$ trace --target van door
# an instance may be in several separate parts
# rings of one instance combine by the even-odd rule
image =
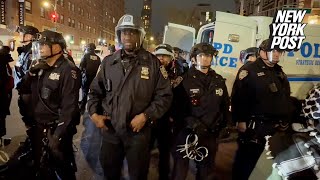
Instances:
[[[165,28],[163,42],[164,43],[171,45],[173,47],[178,47],[183,50],[187,52],[189,52],[195,42],[195,37],[196,31],[194,28],[187,26],[172,23],[168,23],[168,24]]]

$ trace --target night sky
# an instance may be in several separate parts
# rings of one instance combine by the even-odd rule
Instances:
[[[171,6],[181,9],[185,8],[190,9],[190,15],[192,10],[192,9],[196,4],[203,3],[210,3],[213,10],[214,11],[218,10],[219,11],[227,11],[234,12],[235,10],[235,5],[234,0],[222,0],[224,1],[218,0],[153,0],[152,9],[152,28],[154,33],[161,32],[163,31],[164,27],[164,25],[168,23],[167,18],[165,14],[165,9]],[[143,0],[125,0],[125,8],[126,8],[125,12],[131,14],[140,18],[143,4]]]

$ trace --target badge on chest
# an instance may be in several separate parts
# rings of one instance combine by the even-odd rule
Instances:
[[[199,97],[200,89],[190,89],[190,95],[191,93],[190,98],[191,104],[194,106],[198,106],[200,105],[200,101]]]
[[[216,95],[221,96],[223,95],[223,89],[221,88],[219,88],[215,90]]]
[[[59,80],[60,76],[60,74],[58,73],[51,73],[48,78],[48,79],[53,80]]]
[[[276,93],[274,92],[278,92],[278,89],[275,83],[271,83],[270,85],[269,83],[269,88],[271,92]]]
[[[141,72],[141,79],[149,79],[149,68],[147,67],[142,67]]]

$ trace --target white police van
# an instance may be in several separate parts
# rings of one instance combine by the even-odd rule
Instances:
[[[219,50],[219,54],[215,62],[213,62],[212,67],[215,71],[227,79],[226,83],[228,88],[229,94],[231,94],[232,86],[239,68],[243,65],[239,60],[240,51],[249,47],[258,47],[263,40],[268,38],[269,34],[269,25],[272,23],[273,17],[255,16],[247,17],[234,14],[216,11],[216,21],[205,25],[200,28],[196,38],[195,39],[196,30],[191,27],[170,23],[165,28],[163,43],[167,43],[173,46],[177,46],[186,51],[190,51],[191,47],[196,43],[205,42],[212,44],[215,48]],[[288,77],[291,87],[292,95],[300,99],[304,99],[307,93],[315,84],[319,83],[320,79],[320,26],[316,25],[308,24],[304,30],[306,37],[299,51],[295,52],[286,52],[279,63]]]

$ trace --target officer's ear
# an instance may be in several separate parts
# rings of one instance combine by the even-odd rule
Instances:
[[[61,52],[62,50],[61,46],[58,44],[53,44],[52,47],[52,52],[53,54]]]
[[[192,64],[196,64],[196,59],[197,58],[193,57],[191,59]]]

